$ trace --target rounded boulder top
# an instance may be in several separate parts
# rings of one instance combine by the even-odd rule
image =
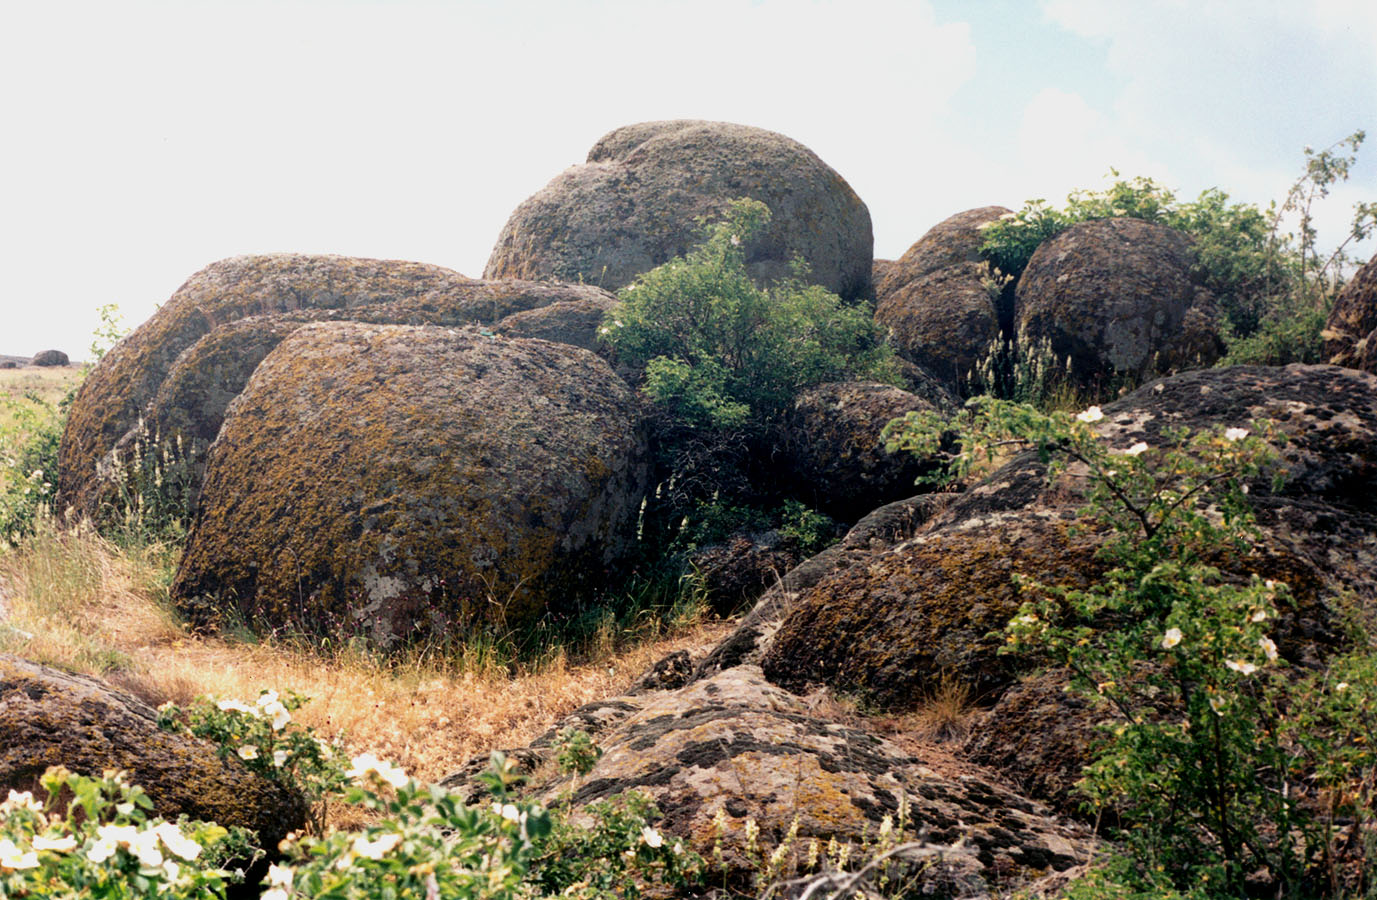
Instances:
[[[873,236],[869,211],[847,182],[807,147],[783,135],[753,127],[721,122],[677,120],[635,124],[614,130],[595,143],[585,163],[566,170],[515,210],[498,238],[483,277],[582,281],[613,290],[629,284],[636,276],[687,252],[702,238],[700,221],[721,216],[730,200],[749,196],[769,206],[773,224],[747,247],[747,263],[754,277],[772,279],[787,275],[796,256],[809,265],[812,280],[848,300],[871,296]]]
[[[328,255],[278,253],[232,257],[209,265],[192,275],[151,317],[112,348],[84,381],[72,404],[60,451],[58,491],[61,505],[85,508],[99,462],[137,421],[179,355],[212,329],[248,316],[308,309],[336,309],[390,302],[453,289],[472,281],[450,269],[422,263]]]
[[[1079,223],[1039,246],[1018,281],[1015,300],[1015,332],[1022,338],[1048,341],[1058,361],[1070,357],[1073,376],[1081,385],[1110,384],[1117,380],[1138,383],[1158,375],[1211,365],[1224,349],[1215,327],[1216,313],[1213,297],[1193,279],[1189,236],[1175,229],[1132,218],[1112,218]]]

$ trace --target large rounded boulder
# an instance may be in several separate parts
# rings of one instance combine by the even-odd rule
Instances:
[[[59,350],[51,349],[38,352],[33,358],[30,364],[37,367],[52,367],[67,366],[71,364],[67,354]]]
[[[1103,388],[1118,383],[1138,384],[1154,376],[1211,365],[1224,350],[1215,328],[1216,313],[1212,296],[1193,279],[1190,239],[1178,230],[1132,218],[1116,218],[1079,223],[1039,246],[1018,281],[1015,300],[1015,331],[1026,346],[1046,341],[1058,361],[1070,359],[1072,377],[1083,386]]]
[[[79,390],[64,434],[59,469],[60,503],[94,516],[124,490],[136,491],[141,472],[131,462],[157,452],[195,498],[204,450],[217,433],[224,410],[265,355],[294,329],[313,321],[357,321],[381,324],[432,325],[493,324],[513,314],[545,306],[576,302],[606,306],[614,303],[612,296],[592,286],[470,280],[448,269],[411,262],[290,254],[239,257],[218,262],[197,273],[148,321],[108,353]]]
[[[757,128],[718,122],[678,120],[642,123],[617,129],[596,142],[584,164],[567,169],[516,209],[502,231],[485,269],[484,278],[580,281],[616,290],[643,273],[687,252],[701,240],[700,220],[720,218],[731,200],[747,196],[766,204],[772,212],[772,224],[746,247],[747,265],[755,277],[771,279],[788,274],[794,257],[800,257],[810,266],[812,280],[848,300],[870,296],[873,232],[868,209],[843,178],[803,145],[782,135]]]
[[[950,386],[971,382],[973,373],[997,345],[1009,317],[999,284],[992,279],[978,252],[983,239],[981,227],[1010,212],[1004,207],[990,206],[957,213],[932,228],[887,268],[876,286],[876,321],[888,332],[888,341],[902,357],[930,370]]]
[[[503,338],[485,330],[315,322],[292,333],[267,355],[230,408],[208,457],[199,510],[172,590],[177,603],[197,621],[211,623],[237,617],[262,630],[280,628],[333,637],[361,635],[379,645],[485,627],[505,629],[566,608],[599,587],[628,547],[647,478],[639,410],[631,391],[598,356],[578,348],[539,340]]]
[[[191,276],[152,317],[110,350],[84,381],[73,402],[59,453],[58,504],[89,511],[89,491],[95,485],[97,464],[136,422],[147,402],[153,398],[172,364],[183,351],[216,327],[247,316],[315,308],[330,309],[391,301],[441,291],[469,281],[453,270],[419,263],[322,255],[274,254],[236,257],[214,263]]]
[[[67,673],[10,655],[0,654],[0,790],[36,790],[42,774],[51,766],[63,766],[78,774],[97,777],[107,770],[127,771],[131,782],[143,787],[154,804],[154,814],[173,820],[182,815],[227,826],[240,826],[256,830],[262,847],[273,849],[286,834],[305,826],[307,808],[302,796],[247,770],[235,757],[222,759],[213,745],[185,735],[165,732],[158,727],[158,712],[142,701],[95,678]]]
[[[911,282],[944,268],[982,262],[980,247],[984,239],[982,227],[1013,212],[1002,206],[986,206],[956,213],[931,228],[898,259],[887,264],[875,284],[877,300],[881,300],[887,295]]]
[[[1340,292],[1327,320],[1325,352],[1331,363],[1377,373],[1377,256],[1374,256]]]

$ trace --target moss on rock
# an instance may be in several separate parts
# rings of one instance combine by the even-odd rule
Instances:
[[[174,599],[196,620],[208,624],[236,615],[257,629],[289,628],[337,639],[358,634],[384,647],[400,640],[462,634],[478,626],[505,631],[551,611],[566,610],[599,586],[627,548],[647,479],[639,411],[631,392],[600,359],[584,350],[544,341],[502,338],[480,330],[316,322],[292,333],[265,358],[230,409],[208,460],[201,502],[173,588]]]
[[[78,774],[98,777],[106,770],[123,770],[149,793],[156,814],[174,820],[180,815],[256,830],[262,846],[272,850],[287,833],[305,826],[306,806],[302,797],[245,769],[236,758],[222,759],[212,745],[189,736],[164,732],[157,727],[157,712],[143,702],[92,677],[71,674],[9,655],[0,655],[0,789],[33,790],[47,767],[61,765]]]

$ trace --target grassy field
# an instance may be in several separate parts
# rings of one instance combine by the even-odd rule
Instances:
[[[61,527],[50,517],[42,517],[35,535],[0,553],[0,650],[70,670],[100,675],[156,704],[170,699],[182,705],[199,695],[252,700],[262,689],[293,690],[314,698],[296,717],[329,737],[342,737],[353,752],[369,751],[396,762],[421,779],[437,779],[475,755],[522,745],[579,705],[620,692],[653,661],[677,649],[705,645],[727,632],[727,623],[691,620],[674,629],[628,633],[612,629],[578,658],[556,649],[535,662],[516,665],[479,646],[459,658],[418,655],[396,662],[345,652],[329,655],[281,642],[258,641],[249,636],[200,636],[191,634],[173,610],[167,594],[180,546],[142,541],[114,543],[88,527]],[[0,441],[22,442],[24,429],[47,414],[78,380],[77,369],[0,370]]]

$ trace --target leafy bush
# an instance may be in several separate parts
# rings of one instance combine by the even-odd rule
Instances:
[[[1341,283],[1349,245],[1372,234],[1377,225],[1377,203],[1356,203],[1350,231],[1326,260],[1319,257],[1313,205],[1328,195],[1333,185],[1347,179],[1365,135],[1360,130],[1320,152],[1305,148],[1306,172],[1291,186],[1285,199],[1264,211],[1252,204],[1229,203],[1227,194],[1216,188],[1206,189],[1193,201],[1178,201],[1173,192],[1147,178],[1118,179],[1102,191],[1076,191],[1069,195],[1064,209],[1055,209],[1040,198],[986,226],[980,253],[1005,277],[1020,276],[1038,245],[1079,222],[1129,216],[1172,227],[1193,237],[1194,275],[1216,296],[1230,353],[1226,363],[1322,362],[1322,341],[1319,337],[1330,300]],[[1294,221],[1294,232],[1284,230]]]
[[[236,756],[252,771],[299,792],[309,804],[308,829],[314,834],[324,834],[328,801],[341,791],[346,780],[340,748],[317,737],[312,729],[293,722],[292,715],[309,699],[292,691],[281,697],[276,691],[264,690],[253,704],[231,699],[218,701],[202,697],[186,710],[168,702],[159,708],[159,726],[165,730],[184,732],[217,744],[221,758]]]
[[[38,517],[51,506],[56,478],[58,448],[66,415],[34,395],[24,403],[4,401],[10,424],[0,429],[0,547],[17,543],[34,533]]]
[[[619,293],[619,305],[607,315],[601,334],[622,363],[644,372],[643,389],[653,400],[697,429],[731,429],[770,421],[782,414],[802,388],[858,374],[875,373],[889,360],[867,307],[845,305],[838,296],[805,281],[806,269],[797,262],[792,276],[761,288],[748,275],[743,247],[770,222],[770,210],[758,201],[743,199],[732,202],[723,221],[707,229],[705,242],[687,254],[646,273]]]
[[[1116,888],[1164,897],[1186,890],[1200,896],[1241,896],[1245,879],[1261,873],[1281,895],[1371,887],[1374,858],[1370,834],[1377,761],[1368,745],[1377,716],[1370,675],[1377,666],[1377,644],[1364,635],[1353,654],[1332,662],[1325,675],[1292,680],[1270,633],[1281,606],[1291,601],[1286,585],[1254,573],[1245,583],[1225,576],[1216,566],[1223,558],[1244,559],[1256,534],[1246,487],[1276,461],[1270,424],[1167,431],[1160,446],[1106,447],[1091,426],[1103,416],[1097,406],[1074,416],[979,397],[960,429],[961,450],[951,459],[951,473],[962,474],[1009,442],[1037,449],[1054,477],[1076,462],[1087,472],[1087,505],[1081,512],[1083,526],[1106,535],[1099,554],[1110,565],[1101,582],[1083,590],[1057,588],[1024,574],[1018,581],[1030,597],[1006,628],[1006,652],[1034,655],[1070,670],[1073,689],[1110,716],[1100,746],[1077,788],[1093,807],[1118,809],[1132,825],[1113,834],[1130,856],[1097,875],[1099,887],[1076,896],[1130,896]],[[935,453],[944,425],[933,417],[914,416],[893,422],[890,441],[898,448]],[[1355,837],[1344,871],[1337,864],[1335,812],[1318,819],[1305,776],[1326,787],[1335,811],[1341,806]]]
[[[107,773],[101,778],[80,777],[62,768],[50,768],[41,778],[48,799],[40,803],[31,793],[11,791],[0,807],[0,895],[11,899],[49,897],[112,900],[170,898],[177,900],[211,900],[223,897],[225,886],[236,877],[221,866],[229,859],[241,858],[248,845],[248,833],[236,828],[233,832],[212,823],[167,820],[148,817],[153,804],[141,788],[128,784],[121,773]]]

